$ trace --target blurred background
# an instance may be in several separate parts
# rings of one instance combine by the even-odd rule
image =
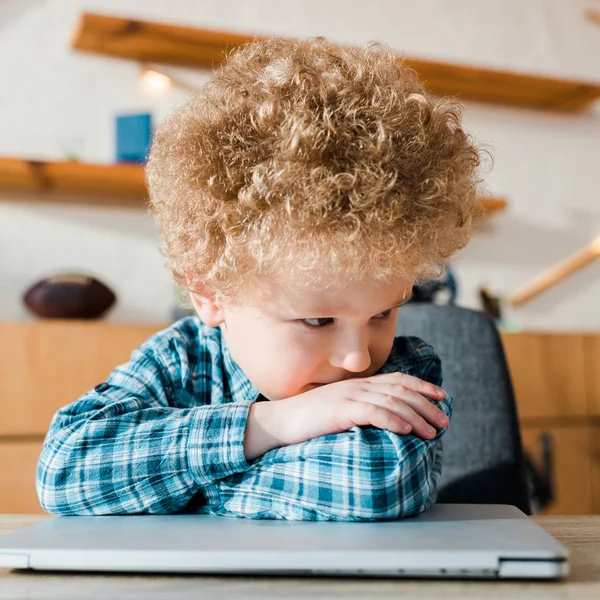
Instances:
[[[324,37],[347,46],[375,40],[386,41],[420,73],[434,94],[455,94],[464,102],[464,127],[491,150],[493,158],[481,200],[488,215],[446,275],[414,292],[417,300],[484,310],[495,322],[501,333],[514,385],[525,447],[542,480],[538,510],[557,514],[600,512],[600,197],[597,179],[600,168],[600,0],[565,0],[351,0],[0,0],[0,475],[0,512],[39,512],[32,481],[39,448],[53,412],[99,382],[145,338],[183,314],[169,273],[164,269],[152,221],[146,213],[143,162],[152,130],[199,85],[208,80],[224,49],[258,36]]]

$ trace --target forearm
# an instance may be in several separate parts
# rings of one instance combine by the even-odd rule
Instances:
[[[244,451],[246,459],[250,462],[265,454],[271,450],[287,445],[281,435],[281,424],[278,413],[276,402],[257,402],[250,407],[244,443]]]
[[[331,427],[325,419],[320,423],[314,416],[314,403],[304,399],[299,401],[298,396],[282,400],[257,402],[250,408],[244,446],[246,459],[252,461],[275,449],[306,442],[308,440],[331,433]]]

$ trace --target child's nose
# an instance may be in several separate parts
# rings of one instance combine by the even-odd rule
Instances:
[[[340,341],[331,356],[330,363],[334,367],[343,369],[350,372],[359,373],[367,370],[371,364],[371,358],[367,336],[361,335],[354,335]]]

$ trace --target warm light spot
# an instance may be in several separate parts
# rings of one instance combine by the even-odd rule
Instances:
[[[165,91],[171,87],[171,80],[168,76],[151,69],[147,69],[143,71],[142,80],[144,86],[153,91],[160,92]]]

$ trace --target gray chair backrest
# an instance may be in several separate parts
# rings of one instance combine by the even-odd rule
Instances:
[[[480,312],[453,306],[439,306],[427,303],[410,303],[400,309],[396,336],[417,336],[434,347],[442,362],[443,386],[454,399],[453,418],[444,439],[443,467],[438,502],[462,503],[488,503],[513,504],[530,515],[530,504],[527,490],[520,433],[512,386],[502,345],[496,327],[490,319]]]

